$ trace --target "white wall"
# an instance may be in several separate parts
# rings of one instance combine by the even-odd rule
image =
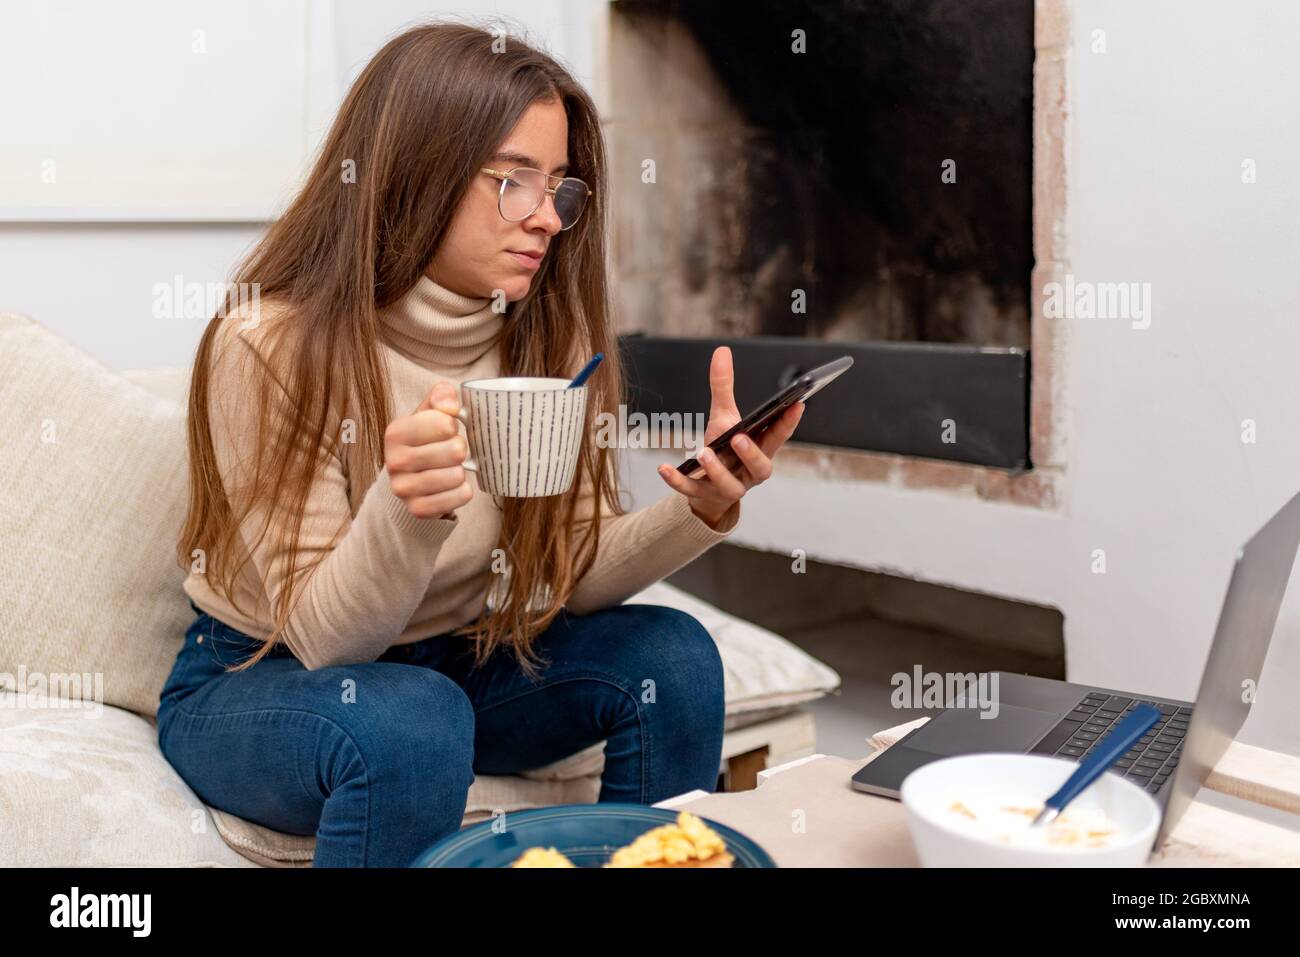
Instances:
[[[1070,415],[1067,505],[1060,514],[861,484],[809,483],[779,476],[751,495],[737,540],[776,551],[802,547],[812,556],[1053,605],[1064,611],[1070,679],[1187,699],[1194,695],[1226,586],[1233,554],[1300,486],[1300,182],[1300,70],[1293,39],[1300,34],[1300,5],[1256,1],[1228,4],[1204,0],[1099,0],[1074,4],[1069,190],[1072,271],[1078,280],[1151,282],[1153,323],[1144,331],[1118,320],[1072,320],[1067,361]],[[1300,753],[1300,576],[1294,576],[1244,739]],[[1241,162],[1249,157],[1257,163],[1258,183],[1241,183]],[[1242,444],[1242,420],[1257,421],[1258,443]],[[1105,30],[1107,53],[1091,53],[1093,29]],[[1107,574],[1091,573],[1091,555],[1106,550]],[[652,470],[640,485],[642,498],[658,493]]]
[[[181,224],[0,223],[0,308],[28,314],[115,369],[189,365],[204,324],[202,319],[153,319],[151,312],[154,285],[181,275],[184,282],[221,283],[261,233],[262,224],[185,223]],[[479,21],[506,16],[565,63],[585,85],[591,86],[595,44],[592,19],[599,0],[505,0],[501,2],[421,2],[417,0],[316,0],[333,4],[340,95],[387,38],[414,22],[439,16]],[[218,117],[213,120],[238,143],[238,117]],[[5,14],[0,9],[0,30],[4,30]],[[239,148],[254,149],[256,144],[244,143]]]

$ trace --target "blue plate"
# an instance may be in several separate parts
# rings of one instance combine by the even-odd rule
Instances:
[[[679,810],[627,803],[609,803],[560,805],[505,813],[505,830],[494,834],[491,819],[470,826],[437,842],[417,859],[413,867],[509,867],[528,847],[555,847],[579,867],[601,867],[617,849],[628,844],[653,827],[676,822]],[[777,866],[770,856],[751,840],[732,829],[707,818],[701,818],[721,836],[734,859],[733,867],[773,868]]]

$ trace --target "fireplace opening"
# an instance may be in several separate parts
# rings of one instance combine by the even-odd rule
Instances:
[[[955,460],[1020,470],[1027,467],[1032,243],[1034,14],[1032,0],[916,4],[905,0],[756,0],[740,8],[699,0],[616,0],[611,4],[609,133],[613,176],[615,298],[626,337],[634,396],[643,411],[687,411],[685,399],[707,408],[707,392],[682,396],[684,358],[724,341],[737,352],[738,398],[756,403],[780,385],[778,369],[804,368],[847,352],[863,365],[836,385],[838,402],[809,404],[800,437],[821,444]]]
[[[838,671],[842,684],[837,694],[800,706],[814,712],[820,751],[854,757],[867,754],[866,738],[877,731],[936,713],[934,709],[897,701],[892,692],[916,674],[967,675],[995,670],[1065,680],[1064,617],[1059,609],[882,573],[806,559],[795,563],[788,554],[758,551],[722,542],[669,578],[670,583],[726,611],[775,632]]]

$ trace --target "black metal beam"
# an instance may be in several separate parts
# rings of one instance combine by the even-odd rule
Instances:
[[[734,359],[736,401],[743,415],[800,373],[844,354],[855,358],[853,367],[809,401],[795,439],[817,444],[985,465],[1019,471],[1029,468],[1028,419],[1029,357],[1025,350],[925,343],[861,342],[827,342],[798,338],[770,337],[696,339],[656,337],[633,334],[619,338],[627,373],[629,412],[707,413],[710,403],[708,370],[711,353],[717,345],[730,345]]]

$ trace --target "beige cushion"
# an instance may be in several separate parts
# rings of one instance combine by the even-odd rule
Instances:
[[[126,370],[121,373],[122,377],[158,396],[173,402],[184,410],[188,408],[188,395],[191,369],[161,368],[159,369],[148,369]]]
[[[20,665],[41,675],[91,675],[90,682],[102,682],[102,702],[146,715],[156,714],[158,698],[193,614],[180,587],[184,574],[172,558],[186,495],[184,436],[178,406],[128,382],[28,318],[0,312],[0,382],[4,382],[4,401],[0,403],[0,588],[0,673],[16,674]]]

